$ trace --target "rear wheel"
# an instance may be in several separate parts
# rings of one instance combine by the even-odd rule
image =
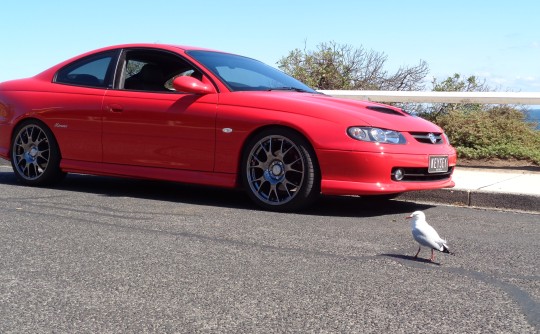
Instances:
[[[257,204],[265,209],[279,211],[295,211],[306,207],[316,199],[320,192],[319,177],[320,173],[317,166],[314,154],[309,144],[302,136],[291,130],[285,129],[267,129],[253,137],[246,146],[243,158],[241,176],[244,186],[252,200]]]
[[[60,154],[58,145],[51,131],[45,125],[38,121],[33,120],[21,123],[15,130],[12,140],[11,153],[11,163],[16,176],[19,180],[28,185],[48,185],[59,181],[65,174],[61,172],[59,165],[60,163]]]

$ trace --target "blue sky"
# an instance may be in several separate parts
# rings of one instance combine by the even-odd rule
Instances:
[[[296,48],[314,50],[319,43],[333,41],[387,54],[386,70],[393,72],[403,65],[415,65],[424,59],[430,67],[429,82],[434,76],[440,80],[457,73],[467,76],[474,75],[486,80],[487,84],[502,91],[540,91],[540,29],[538,24],[540,5],[539,0],[493,1],[454,0],[450,1],[396,0],[362,1],[275,0],[269,1],[209,0],[205,1],[167,1],[155,0],[151,2],[123,1],[11,1],[3,3],[0,21],[0,81],[31,76],[63,60],[87,51],[110,45],[137,42],[164,43],[201,46],[249,56],[274,66],[278,60]]]

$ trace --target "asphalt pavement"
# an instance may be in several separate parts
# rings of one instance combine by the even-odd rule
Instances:
[[[398,199],[388,203],[367,201],[351,196],[328,197],[306,212],[286,214],[258,210],[243,192],[141,180],[70,175],[57,187],[21,187],[9,166],[0,162],[0,324],[0,333],[431,333],[537,333],[540,328],[540,278],[536,245],[540,233],[539,214],[428,204]],[[412,238],[406,216],[417,210],[425,211],[429,221],[448,242],[455,255],[437,254],[435,263],[428,260],[430,253],[426,248],[414,259],[418,246]],[[472,195],[486,188],[486,172],[457,168],[456,189],[442,190],[457,194],[463,181]],[[504,183],[533,185],[529,177],[508,175],[491,181],[489,187],[502,187]],[[519,188],[516,197],[522,201],[524,189]],[[510,189],[500,193],[508,197]]]
[[[471,207],[492,208],[506,210],[515,210],[529,212],[540,212],[540,167],[493,168],[474,168],[457,166],[452,177],[455,182],[455,188],[405,193],[398,198],[402,199],[423,202],[429,202]]]
[[[538,214],[427,204],[397,200],[391,203],[366,201],[352,196],[327,197],[305,212],[285,214],[258,210],[243,192],[223,189],[195,187],[164,182],[70,175],[54,188],[20,186],[9,168],[0,168],[0,333],[319,333],[538,333],[540,326],[540,271],[537,246],[540,227]],[[429,222],[448,243],[455,256],[437,253],[435,262],[429,262],[430,251],[424,248],[414,259],[418,246],[412,237],[407,216],[415,210],[425,211]]]

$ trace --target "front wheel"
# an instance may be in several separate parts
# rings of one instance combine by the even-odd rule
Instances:
[[[39,186],[52,184],[60,180],[65,174],[61,172],[59,167],[60,161],[60,152],[56,141],[51,131],[45,125],[38,121],[28,121],[21,124],[16,128],[12,139],[11,156],[11,163],[16,176],[20,181],[27,185]]]
[[[316,199],[320,192],[320,174],[315,157],[310,145],[302,136],[291,130],[285,129],[268,129],[258,134],[251,139],[244,150],[241,175],[243,184],[251,199],[258,205],[268,210],[283,211],[295,211],[306,207]]]

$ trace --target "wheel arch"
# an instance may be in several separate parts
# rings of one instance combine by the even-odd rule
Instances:
[[[44,127],[53,135],[55,140],[57,144],[57,148],[61,159],[62,155],[61,149],[55,134],[54,133],[49,125],[44,121],[38,118],[29,116],[31,117],[26,117],[18,119],[13,125],[11,128],[11,132],[9,136],[10,140],[8,153],[11,158],[12,151],[12,147],[13,141],[17,131],[20,127],[24,126],[23,124],[31,123],[34,122],[39,123],[39,125]]]
[[[54,133],[46,123],[39,119],[32,117],[27,117],[17,122],[12,131],[9,153],[12,167],[18,180],[27,185],[32,186],[43,186],[55,184],[67,174],[60,169],[61,156],[59,146]],[[14,150],[17,144],[17,151]]]
[[[279,124],[268,124],[259,127],[253,130],[245,139],[241,146],[239,154],[237,164],[237,168],[236,172],[237,176],[237,184],[241,187],[241,179],[240,175],[242,171],[242,166],[244,158],[244,154],[249,144],[254,137],[263,132],[269,130],[274,129],[278,130],[278,129],[291,131],[302,137],[306,142],[310,151],[315,159],[314,163],[318,169],[317,181],[320,187],[322,173],[320,167],[319,158],[311,140],[301,131],[296,128],[287,125]]]

